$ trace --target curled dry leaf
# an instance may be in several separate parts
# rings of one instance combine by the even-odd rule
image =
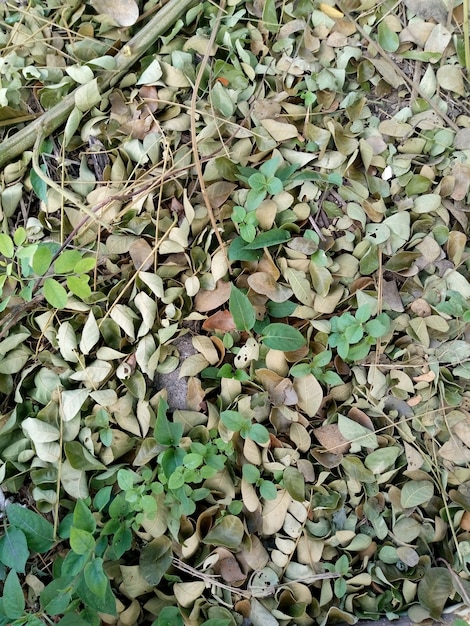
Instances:
[[[134,25],[137,21],[139,17],[139,9],[137,3],[133,0],[92,0],[91,3],[94,9],[99,13],[111,17],[118,26],[127,27]]]

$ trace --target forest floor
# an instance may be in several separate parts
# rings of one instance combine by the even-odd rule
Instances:
[[[452,605],[470,605],[470,249],[468,242],[470,143],[468,2],[445,0],[228,0],[224,2],[105,0],[0,2],[0,518],[0,626],[10,625],[301,626],[400,618],[402,624],[437,619]],[[456,615],[452,624],[465,626],[465,619]]]

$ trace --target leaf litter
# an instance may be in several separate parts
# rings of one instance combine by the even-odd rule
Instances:
[[[61,615],[61,623],[94,623],[107,613],[106,623],[201,624],[322,624],[407,615],[413,622],[439,618],[445,608],[468,598],[470,417],[468,196],[469,192],[469,120],[464,8],[437,1],[319,3],[229,2],[224,7],[173,0],[163,10],[156,2],[95,1],[87,4],[37,2],[27,5],[1,4],[1,113],[0,353],[2,514],[8,521],[0,546],[1,619],[26,623]],[[60,603],[54,599],[61,584],[69,589]],[[13,539],[18,546],[18,560],[11,558]],[[39,557],[48,552],[51,567]]]

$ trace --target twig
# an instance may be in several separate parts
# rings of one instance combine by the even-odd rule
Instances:
[[[221,582],[213,575],[207,574],[194,568],[177,558],[173,557],[173,565],[179,569],[189,574],[195,578],[201,579],[209,585],[214,585],[239,595],[248,599],[252,597],[259,598],[273,596],[279,588],[288,587],[289,584],[298,583],[310,584],[319,580],[337,578],[339,575],[335,573],[324,573],[314,574],[310,576],[293,580],[289,580],[276,584],[267,586],[259,586],[248,584],[248,589],[246,590],[236,587],[232,587]],[[253,575],[257,574],[254,571]]]
[[[470,45],[469,22],[469,0],[463,0],[463,25],[464,39],[465,61],[467,73],[467,79],[470,75]]]
[[[196,107],[198,90],[203,76],[204,70],[207,65],[212,47],[213,47],[225,5],[225,0],[222,0],[210,38],[202,61],[194,83],[191,101],[191,108],[190,112],[191,120],[191,137],[194,162],[199,182],[201,193],[207,210],[211,225],[214,231],[219,244],[225,256],[227,263],[229,263],[224,243],[219,231],[205,183],[203,177],[202,167],[197,144],[196,121]]]

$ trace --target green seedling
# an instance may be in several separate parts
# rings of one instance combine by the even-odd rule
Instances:
[[[371,346],[379,339],[387,334],[390,328],[390,319],[387,314],[381,313],[372,319],[371,309],[369,305],[363,305],[359,307],[354,315],[348,312],[343,313],[341,316],[336,316],[331,319],[331,334],[329,335],[328,342],[329,347],[336,348],[338,354],[344,361],[355,362],[365,358],[369,354]]]

